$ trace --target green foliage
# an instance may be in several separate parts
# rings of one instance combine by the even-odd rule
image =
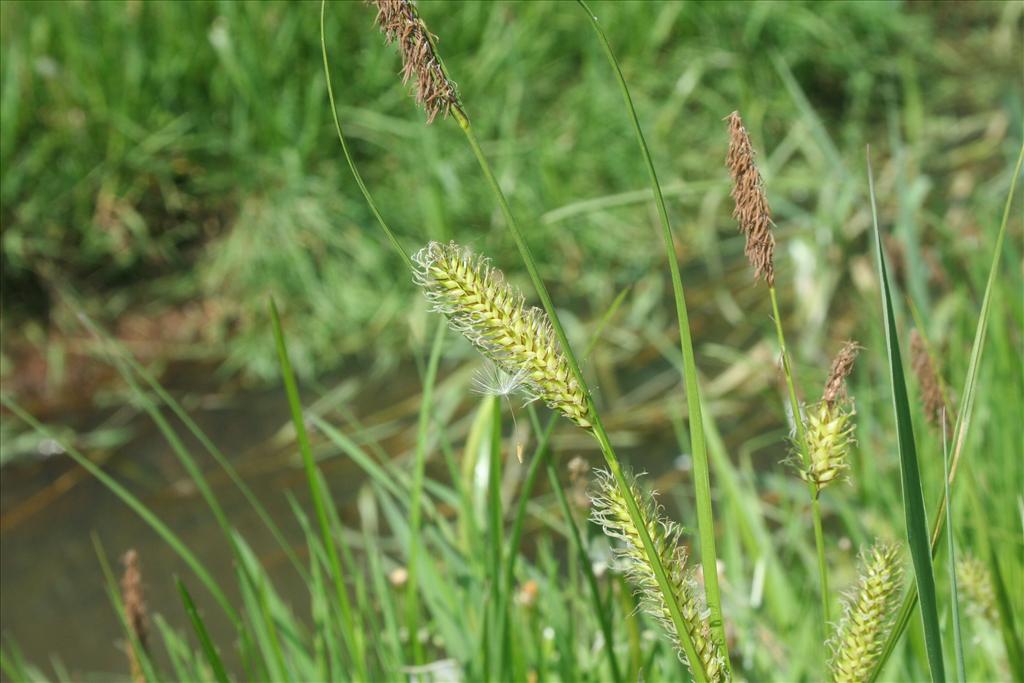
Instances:
[[[105,320],[144,304],[165,305],[200,297],[222,302],[228,368],[284,377],[311,507],[292,500],[294,520],[272,519],[214,444],[126,349],[80,318],[189,473],[230,545],[235,579],[218,585],[186,535],[166,525],[151,504],[56,431],[45,428],[5,390],[2,403],[122,498],[187,564],[179,589],[186,611],[154,615],[150,663],[161,680],[272,680],[483,678],[501,669],[517,680],[678,680],[682,671],[675,653],[644,614],[564,477],[558,456],[586,448],[569,425],[522,417],[513,439],[500,402],[470,397],[458,341],[427,343],[425,319],[403,262],[388,250],[339,156],[326,104],[314,9],[302,4],[2,4],[3,84],[0,88],[5,331],[33,311],[30,296],[8,308],[8,285],[50,292],[57,276],[84,298],[75,313],[100,311]],[[824,670],[820,629],[812,610],[818,570],[806,488],[780,463],[787,441],[777,367],[762,347],[771,333],[765,297],[752,290],[729,214],[722,115],[740,108],[758,149],[778,221],[778,278],[796,387],[819,386],[836,340],[855,336],[867,348],[848,386],[858,405],[847,486],[833,486],[820,502],[834,594],[855,584],[854,549],[901,536],[904,522],[889,373],[901,316],[879,317],[867,188],[858,161],[867,140],[877,150],[879,223],[886,228],[892,290],[908,293],[935,348],[939,371],[959,392],[950,467],[959,470],[951,513],[958,549],[986,559],[994,574],[999,624],[964,618],[964,669],[980,679],[1009,680],[1019,666],[1019,594],[1024,568],[1018,507],[1022,343],[1021,223],[1009,210],[998,227],[1020,145],[1019,6],[977,3],[938,10],[877,3],[601,4],[601,20],[628,80],[662,185],[692,306],[694,365],[678,344],[650,194],[606,59],[575,8],[552,3],[436,3],[421,6],[459,83],[479,138],[573,339],[605,330],[593,353],[581,354],[612,442],[632,445],[652,470],[669,518],[689,523],[699,517],[689,481],[668,465],[691,441],[678,372],[698,367],[725,620],[734,675],[739,680],[818,680]],[[491,255],[517,281],[515,246],[497,224],[493,198],[452,120],[426,127],[395,76],[397,61],[370,26],[372,9],[346,2],[327,12],[336,91],[355,159],[402,246],[455,238]],[[369,428],[352,419],[350,399],[320,407],[333,390],[297,380],[371,348],[379,358],[413,352],[421,358],[417,428],[395,419]],[[931,553],[945,520],[942,436],[926,426],[910,382],[898,429],[913,429],[923,506],[934,515]],[[292,561],[271,568],[205,487],[206,454],[224,469]],[[910,593],[874,674],[884,680],[922,680],[930,670]],[[320,468],[343,457],[361,470],[356,496],[336,501]],[[6,639],[0,666],[11,681],[46,678]],[[541,444],[523,469],[506,457],[519,440]],[[219,608],[231,616],[221,640],[204,615]],[[948,577],[935,573],[938,614],[948,609]],[[294,522],[302,531],[295,549],[276,526]],[[675,427],[674,444],[638,438]],[[268,293],[281,305],[280,321],[264,314]],[[146,582],[171,583],[157,568]]]

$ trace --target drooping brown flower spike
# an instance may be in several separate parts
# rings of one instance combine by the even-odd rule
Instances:
[[[462,110],[456,85],[448,76],[435,52],[434,43],[436,37],[429,33],[425,24],[419,16],[415,6],[408,0],[374,0],[370,3],[377,8],[376,21],[385,37],[387,44],[397,43],[403,61],[402,81],[407,84],[414,76],[416,83],[415,99],[427,113],[427,124],[432,123],[439,114],[447,117],[453,109]]]
[[[755,161],[755,154],[746,129],[738,112],[733,112],[726,119],[729,125],[729,145],[727,164],[733,183],[731,194],[735,202],[734,216],[746,238],[745,253],[755,272],[755,279],[763,277],[769,287],[774,287],[774,263],[773,258],[775,242],[772,230],[774,226],[761,175]]]

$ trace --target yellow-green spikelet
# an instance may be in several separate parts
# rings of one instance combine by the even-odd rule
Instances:
[[[545,312],[535,307],[526,308],[522,294],[508,284],[500,271],[490,266],[486,258],[476,256],[468,249],[452,242],[444,244],[432,241],[412,258],[418,267],[413,278],[423,290],[433,309],[446,315],[452,328],[462,334],[486,356],[510,373],[525,371],[529,391],[585,429],[591,426],[586,398],[563,353]]]
[[[831,403],[823,401],[807,414],[806,440],[809,462],[806,468],[801,471],[801,477],[814,484],[817,493],[840,477],[847,468],[848,455],[853,442],[853,409],[842,402]]]
[[[849,596],[844,604],[844,615],[830,644],[834,653],[831,663],[832,678],[835,683],[860,683],[867,680],[882,650],[897,605],[902,575],[898,547],[878,542],[865,555],[856,591]]]
[[[708,680],[713,683],[728,680],[728,674],[719,645],[713,638],[708,619],[708,612],[701,601],[693,572],[688,568],[686,550],[680,543],[682,527],[668,518],[653,497],[641,491],[634,477],[626,474],[631,492],[638,505],[643,522],[664,568],[671,588],[671,595],[683,617],[688,635]],[[663,627],[676,648],[679,658],[691,668],[674,621],[643,544],[639,530],[633,521],[622,493],[610,472],[597,469],[595,479],[596,487],[591,494],[592,503],[591,520],[600,526],[606,535],[622,542],[614,548],[615,556],[623,565],[627,579],[633,584],[643,609]]]

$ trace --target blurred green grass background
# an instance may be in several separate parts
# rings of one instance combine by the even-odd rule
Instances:
[[[785,466],[785,423],[765,295],[753,286],[729,200],[724,116],[739,109],[754,139],[778,226],[777,277],[798,377],[812,400],[840,340],[855,337],[868,347],[850,387],[858,405],[858,447],[848,488],[825,504],[837,587],[851,584],[853,552],[877,534],[901,536],[898,487],[863,158],[871,143],[887,248],[900,294],[912,300],[952,387],[960,388],[1022,127],[1021,3],[691,3],[595,3],[632,90],[678,233],[703,387],[742,486],[718,494],[726,578],[743,591],[761,560],[750,549],[772,547],[786,571],[768,577],[767,607],[732,604],[752,676],[782,669],[786,652],[793,672],[815,671],[820,638],[801,601],[783,602],[814,583],[813,553],[799,515],[805,493]],[[345,403],[382,395],[396,403],[420,388],[409,357],[423,354],[433,324],[401,263],[382,241],[341,157],[327,107],[315,3],[5,3],[0,4],[0,135],[4,391],[45,415],[63,394],[99,402],[104,384],[66,291],[147,362],[197,361],[219,370],[218,381],[263,382],[279,372],[265,310],[268,295],[279,304],[295,369],[308,380],[358,366],[356,387],[344,386]],[[685,443],[676,358],[670,290],[644,170],[604,56],[574,4],[562,3],[462,3],[437,0],[420,4],[474,122],[574,339],[582,339],[625,287],[629,292],[586,370],[596,377],[610,429],[634,461],[657,473],[679,520],[693,521],[692,502],[683,491],[670,433]],[[426,126],[396,76],[400,63],[372,25],[373,10],[360,3],[338,3],[327,13],[327,37],[341,113],[361,170],[408,252],[431,240],[455,239],[487,254],[519,285],[527,282],[493,201],[454,122]],[[991,542],[1017,550],[1022,414],[1021,219],[1015,208],[999,279],[966,473],[957,536],[984,557]],[[445,347],[444,418],[455,422],[468,399],[455,363],[471,356],[464,344]],[[941,481],[941,441],[916,413],[929,511]],[[921,636],[913,627],[896,675],[922,675]],[[996,640],[988,638],[971,661],[996,677],[1005,673]],[[30,625],[5,623],[35,661],[43,661],[46,635],[18,638]],[[770,538],[745,537],[747,514],[766,522]],[[558,451],[587,449],[570,434],[557,434]],[[1022,565],[1009,560],[1007,584],[1020,586]],[[326,404],[337,396],[325,379],[313,389]],[[5,461],[16,443],[5,430]],[[407,454],[407,442],[380,452]]]
[[[5,372],[13,370],[9,343],[37,323],[36,346],[73,328],[53,292],[69,285],[93,304],[105,322],[165,315],[179,332],[147,333],[163,356],[226,358],[225,372],[266,378],[276,371],[262,313],[267,294],[278,296],[286,324],[304,332],[292,342],[298,371],[307,376],[364,353],[371,338],[377,363],[393,362],[417,320],[407,276],[379,240],[331,136],[313,3],[7,3],[3,4],[2,185]],[[703,282],[720,283],[739,253],[740,241],[728,216],[722,117],[739,108],[759,145],[780,228],[789,237],[781,267],[787,287],[805,275],[816,287],[798,297],[806,318],[820,325],[845,279],[850,247],[864,244],[862,148],[874,144],[879,158],[889,158],[896,241],[907,250],[903,275],[918,304],[928,312],[933,279],[959,280],[979,236],[978,218],[993,215],[1020,130],[1020,3],[880,3],[607,3],[600,11],[635,94],[684,244],[683,256]],[[641,166],[600,51],[581,27],[575,9],[556,3],[429,3],[422,10],[435,30],[478,129],[531,239],[559,299],[583,317],[605,309],[622,286],[638,283],[660,290],[664,283]],[[514,254],[471,157],[451,123],[425,127],[396,78],[398,56],[381,46],[370,8],[342,2],[327,15],[340,101],[368,182],[410,251],[430,239],[459,239],[511,266]],[[811,326],[808,345],[820,343],[821,331]]]

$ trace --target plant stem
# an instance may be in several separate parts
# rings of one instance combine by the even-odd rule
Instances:
[[[717,554],[707,450],[703,428],[702,410],[695,358],[684,291],[675,251],[675,245],[666,205],[654,165],[627,85],[611,46],[596,17],[583,0],[577,0],[587,15],[615,74],[646,166],[662,227],[662,234],[672,282],[680,337],[680,344],[684,365],[683,379],[685,384],[694,479],[694,485],[700,541],[700,552],[707,602],[711,613],[710,622],[712,630],[722,652],[727,671],[731,670],[722,614],[717,562]]]
[[[410,522],[408,568],[408,582],[406,587],[405,604],[406,621],[411,640],[414,662],[418,664],[423,661],[423,653],[417,636],[419,625],[419,606],[418,602],[419,574],[418,567],[421,541],[420,532],[422,512],[422,492],[424,484],[429,424],[433,405],[433,391],[446,329],[445,321],[440,319],[432,344],[424,381],[423,393],[419,412],[413,477],[410,496]]]
[[[770,286],[769,293],[777,338],[781,353],[785,377],[793,420],[796,428],[798,451],[805,467],[810,465],[809,454],[807,450],[805,428],[795,388],[795,381],[782,326],[775,286]],[[830,625],[831,620],[829,594],[828,566],[826,559],[820,504],[816,489],[812,483],[808,483],[808,488],[812,501],[812,512],[821,596],[822,616],[822,624],[825,640],[830,637]]]
[[[592,422],[591,430],[601,447],[604,458],[623,495],[632,522],[637,528],[683,647],[696,681],[706,681],[707,677],[700,659],[697,655],[685,621],[675,600],[663,566],[647,530],[646,525],[600,419],[590,391],[558,317],[549,293],[540,276],[529,247],[472,129],[468,118],[461,110],[455,109],[453,115],[461,127],[487,181],[497,199],[507,225],[519,250],[529,275],[544,309],[547,313],[571,369],[585,395]]]

